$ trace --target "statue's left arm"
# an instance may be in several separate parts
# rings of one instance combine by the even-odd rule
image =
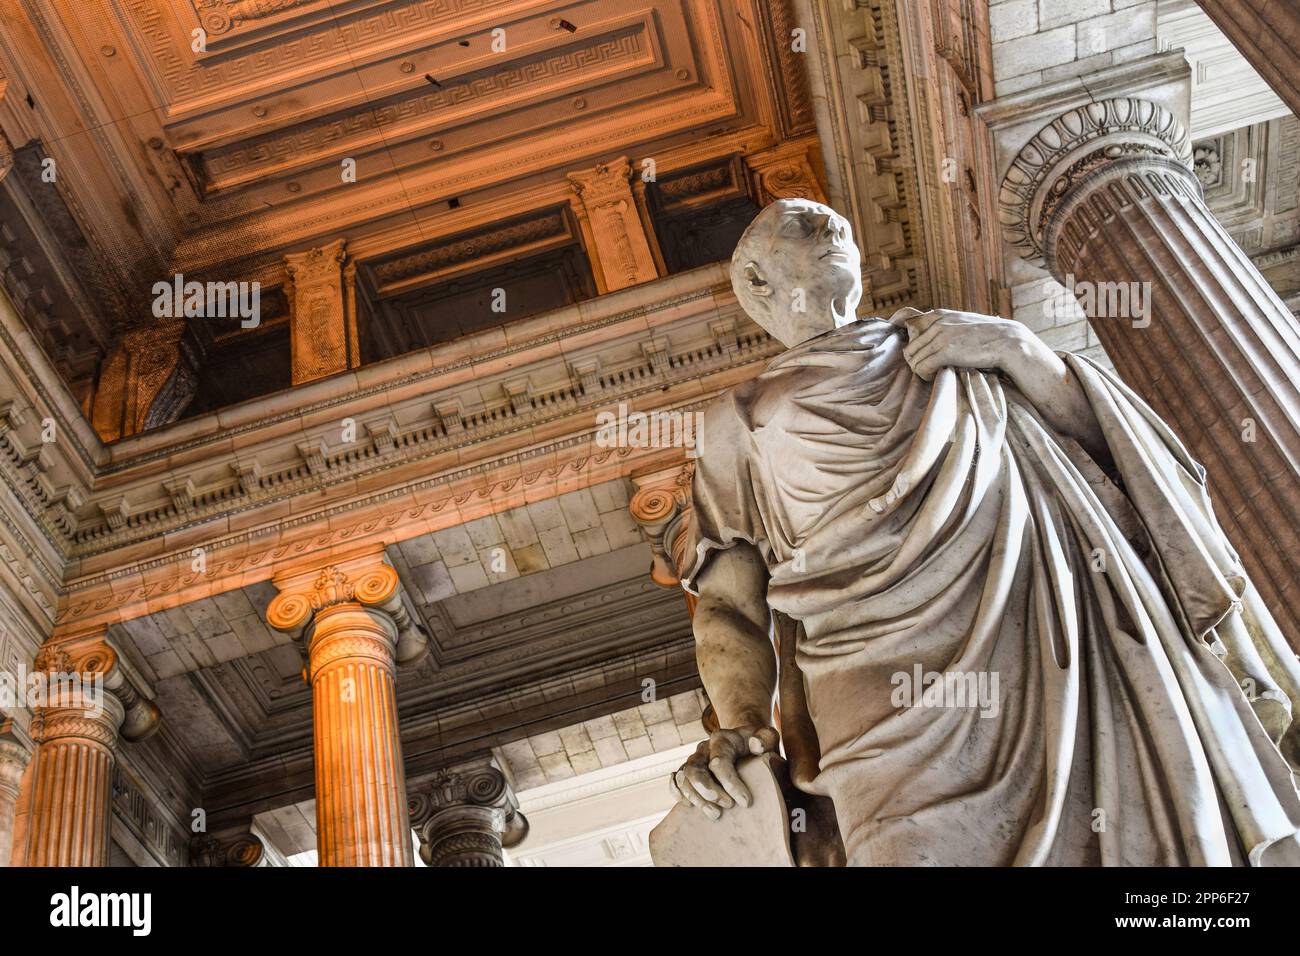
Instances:
[[[929,381],[942,367],[994,369],[1004,373],[1054,430],[1077,441],[1100,463],[1109,460],[1106,442],[1086,394],[1067,364],[1029,328],[1016,320],[948,310],[933,310],[905,319],[911,338],[904,354],[912,369],[921,377]]]

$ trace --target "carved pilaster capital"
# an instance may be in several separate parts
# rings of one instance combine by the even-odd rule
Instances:
[[[1120,96],[1084,104],[1058,115],[1043,126],[1014,155],[1004,177],[999,195],[999,213],[1006,241],[1018,250],[1022,258],[1042,262],[1055,273],[1053,248],[1057,233],[1072,207],[1108,181],[1153,169],[1180,171],[1195,185],[1191,168],[1192,145],[1186,126],[1170,107],[1136,96]]]
[[[296,289],[300,290],[310,285],[326,283],[338,284],[341,276],[341,265],[346,258],[346,240],[340,239],[328,244],[299,253],[292,253],[285,256],[285,268]]]
[[[630,197],[631,164],[626,156],[609,162],[600,164],[592,169],[568,174],[567,178],[573,185],[578,195],[589,209]]]
[[[826,198],[815,170],[812,152],[814,148],[812,140],[795,140],[745,157],[745,162],[756,187],[754,192],[763,206],[779,199],[804,199],[824,203]]]
[[[419,662],[428,652],[428,637],[403,587],[396,571],[380,551],[338,561],[317,570],[278,575],[273,579],[280,592],[271,602],[267,611],[267,620],[271,627],[311,641],[316,621],[330,609],[350,606],[382,621],[392,630],[397,662],[404,664]]]
[[[132,743],[143,740],[157,731],[161,723],[161,712],[148,694],[143,679],[129,665],[103,634],[48,641],[38,652],[34,664],[43,686],[43,703],[37,708],[32,733],[43,741],[64,737],[82,737],[112,747],[119,736]]]
[[[685,560],[686,533],[689,524],[691,507],[690,490],[694,472],[694,463],[689,461],[671,468],[632,477],[638,488],[629,502],[629,511],[652,549],[652,579],[661,586],[676,587],[680,585],[680,570]]]

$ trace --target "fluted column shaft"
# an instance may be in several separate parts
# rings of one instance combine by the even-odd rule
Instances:
[[[1176,430],[1208,472],[1216,508],[1253,581],[1284,631],[1293,641],[1300,637],[1300,617],[1295,606],[1300,564],[1300,324],[1208,209],[1192,171],[1179,162],[1146,157],[1119,162],[1083,185],[1058,214],[1050,245],[1055,271],[1087,283],[1128,282],[1147,291],[1150,324],[1119,318],[1095,317],[1092,325],[1119,372]]]
[[[339,604],[318,613],[309,644],[309,670],[313,693],[317,817],[320,866],[412,866],[406,792],[397,723],[395,688],[395,635],[358,604]]]
[[[274,628],[300,633],[306,642],[308,661],[306,676],[312,688],[318,853],[320,866],[412,866],[411,830],[397,716],[395,682],[397,661],[415,660],[425,648],[401,596],[397,572],[378,555],[365,554],[313,574],[292,574],[274,579],[281,592],[268,607],[268,621]]]
[[[1089,101],[1050,120],[1018,151],[1004,178],[999,202],[1006,239],[1028,260],[1038,260],[1079,297],[1092,326],[1122,378],[1166,420],[1206,469],[1217,516],[1281,629],[1294,644],[1300,641],[1300,536],[1300,324],[1208,209],[1191,166],[1191,143],[1178,111],[1185,75],[1157,57],[1147,69],[1167,86],[1156,86],[1155,100],[1129,94]]]
[[[31,822],[27,861],[30,866],[107,866],[111,823],[111,784],[118,733],[125,711],[114,695],[103,694],[94,699],[81,691],[73,691],[62,706],[45,708],[38,714],[40,746],[33,781]]]
[[[30,753],[27,746],[11,735],[7,728],[8,721],[0,720],[0,867],[8,867],[12,856],[17,805],[23,773],[29,761]]]

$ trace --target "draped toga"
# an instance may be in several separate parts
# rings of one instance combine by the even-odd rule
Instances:
[[[794,654],[782,654],[783,669],[796,668],[801,692],[788,703],[782,674],[781,720],[797,787],[832,800],[850,865],[1202,865],[1300,863],[1300,802],[1296,788],[1300,668],[1212,514],[1204,472],[1160,418],[1117,379],[1084,357],[1062,354],[1096,415],[1110,458],[1099,465],[1072,439],[1059,435],[1012,385],[995,373],[943,369],[931,384],[913,374],[903,355],[907,334],[884,320],[866,318],[811,340],[777,357],[759,377],[722,395],[705,414],[694,480],[687,589],[717,550],[749,541],[767,562],[769,607],[798,624]],[[911,674],[997,675],[995,708],[913,699],[899,706],[894,691]],[[795,734],[801,719],[815,734]]]

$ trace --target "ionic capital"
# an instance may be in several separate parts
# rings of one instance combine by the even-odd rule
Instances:
[[[629,511],[652,549],[652,580],[664,587],[680,587],[680,572],[686,559],[685,548],[691,509],[691,487],[694,471],[694,463],[689,461],[667,469],[632,477],[637,489],[629,503]]]
[[[280,592],[271,602],[267,611],[267,620],[271,627],[307,640],[310,652],[317,635],[318,624],[328,616],[344,610],[365,614],[379,623],[390,636],[397,662],[404,664],[418,662],[428,652],[428,639],[393,567],[380,550],[336,561],[322,567],[274,576],[273,581]],[[313,668],[321,663],[313,659]]]
[[[161,713],[149,695],[142,677],[131,668],[104,633],[46,642],[38,652],[33,665],[44,681],[44,702],[35,712],[32,735],[42,742],[63,737],[81,737],[111,748],[119,736],[130,742],[138,742],[152,735],[161,726]]]
[[[269,852],[260,837],[249,831],[240,830],[222,834],[195,834],[190,841],[190,865],[194,867],[221,867],[244,868],[271,866],[273,853]]]
[[[421,785],[411,787],[408,801],[411,825],[420,837],[422,859],[429,866],[502,866],[502,848],[514,847],[527,836],[528,825],[505,776],[490,756],[483,756],[443,769]]]

